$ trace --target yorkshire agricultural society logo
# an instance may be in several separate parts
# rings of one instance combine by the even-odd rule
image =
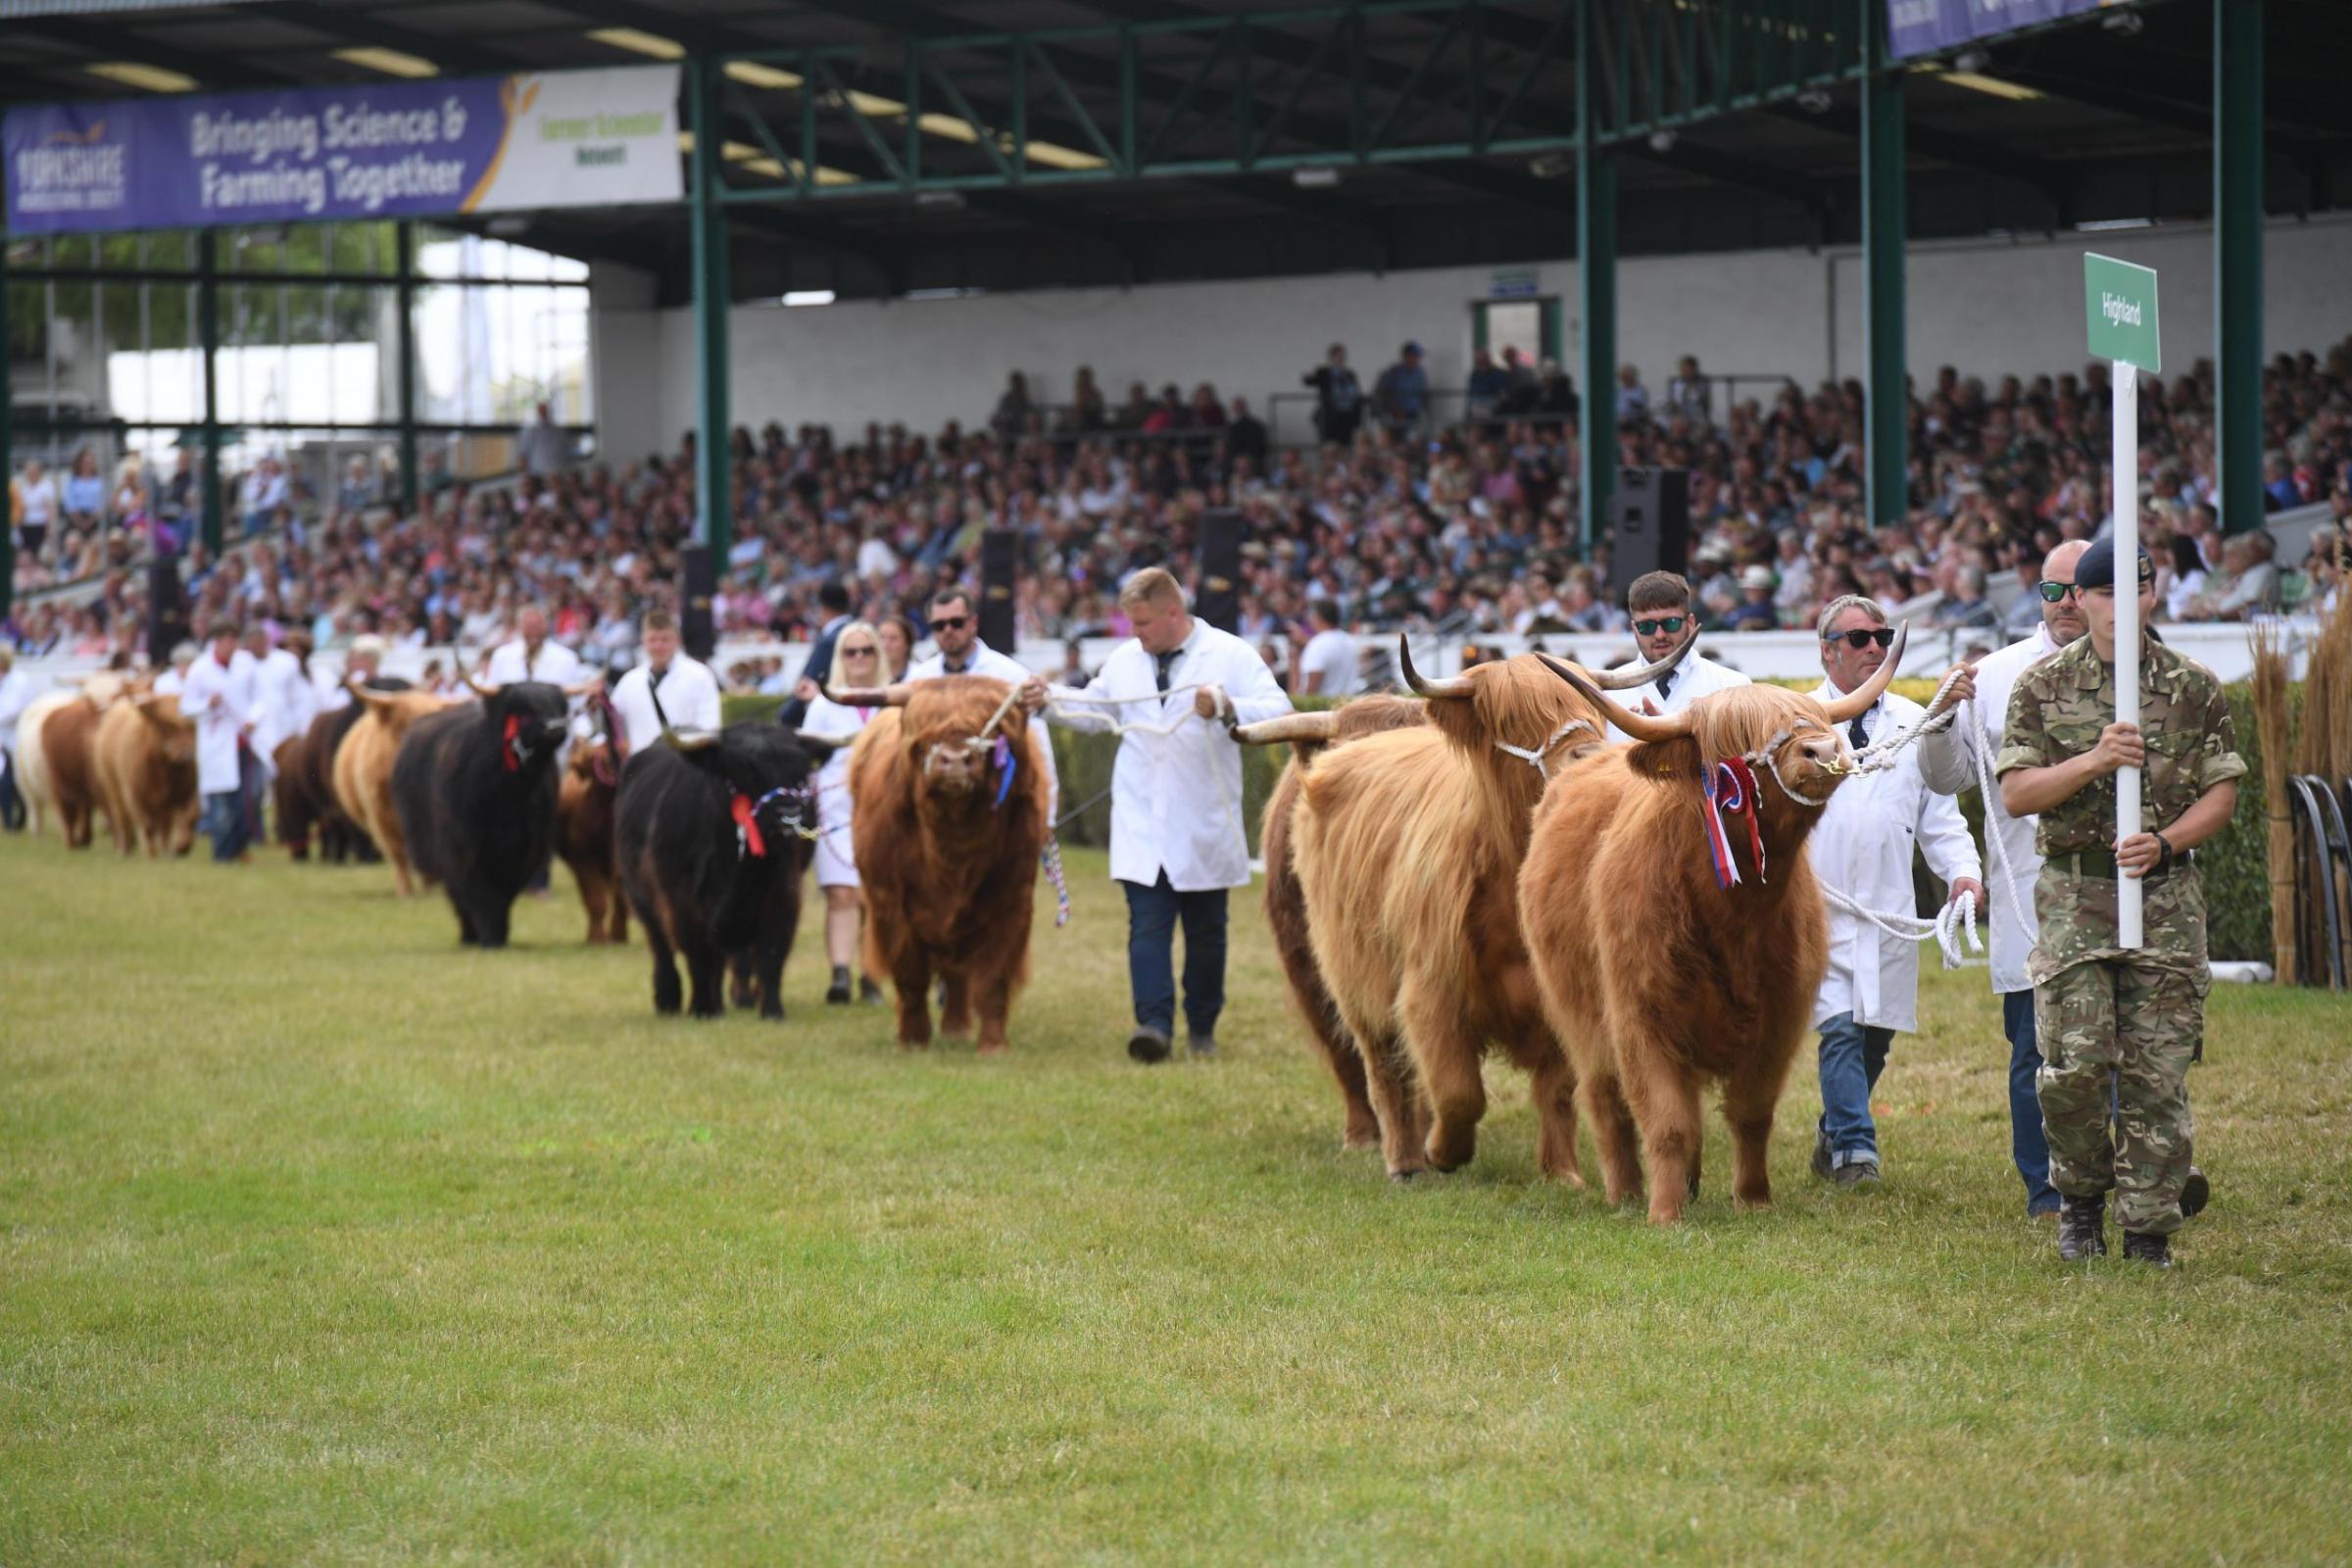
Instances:
[[[14,155],[12,208],[22,214],[100,213],[120,210],[128,203],[127,147],[107,139],[109,123],[102,118],[81,130],[58,129],[31,145],[17,149]]]

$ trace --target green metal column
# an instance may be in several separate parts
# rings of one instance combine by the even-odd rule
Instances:
[[[8,314],[7,235],[0,229],[0,487],[14,481],[15,469],[13,454],[13,392],[10,379],[11,355],[6,328]],[[13,610],[15,529],[13,516],[0,515],[0,621],[5,621]]]
[[[1576,201],[1583,395],[1579,430],[1583,479],[1580,522],[1586,552],[1606,532],[1617,465],[1615,384],[1617,371],[1616,229],[1616,173],[1612,157],[1596,143],[1599,75],[1597,38],[1593,13],[1597,0],[1580,0],[1577,42],[1578,128]]]
[[[694,306],[700,372],[697,471],[701,541],[710,547],[714,569],[722,570],[733,541],[728,442],[730,428],[728,328],[730,286],[725,213],[717,198],[723,132],[719,111],[719,67],[698,56],[688,64],[689,110],[695,140],[691,208]]]
[[[204,404],[201,437],[203,466],[201,539],[209,556],[217,561],[224,546],[224,508],[220,460],[221,442],[218,401],[216,352],[220,338],[217,231],[208,228],[199,235],[198,310]]]
[[[1907,234],[1905,188],[1905,100],[1903,72],[1886,59],[1887,8],[1884,0],[1860,0],[1866,15],[1866,61],[1870,71],[1862,83],[1864,303],[1866,330],[1866,491],[1868,518],[1874,528],[1898,522],[1907,511],[1907,426],[1908,407],[1904,247]]]
[[[2218,510],[2225,531],[2241,533],[2261,526],[2264,517],[2262,378],[2263,364],[2264,147],[2263,99],[2264,7],[2241,0],[2215,0],[2214,82],[2218,406],[2217,411]]]
[[[416,254],[413,223],[404,220],[396,223],[397,298],[398,318],[396,340],[399,362],[397,370],[398,433],[402,516],[413,516],[417,513],[420,491],[415,390],[416,354],[415,333],[415,266]]]

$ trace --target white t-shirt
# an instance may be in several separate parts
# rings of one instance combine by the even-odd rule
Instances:
[[[1298,659],[1300,691],[1305,690],[1303,677],[1311,674],[1321,676],[1314,695],[1335,698],[1353,696],[1360,686],[1357,650],[1354,639],[1349,633],[1335,628],[1317,632],[1306,644]]]
[[[23,504],[23,525],[45,527],[54,522],[60,503],[60,492],[54,475],[45,472],[39,480],[28,482],[20,480],[17,488]]]

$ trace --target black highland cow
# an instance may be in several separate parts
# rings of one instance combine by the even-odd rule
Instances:
[[[425,880],[442,884],[459,918],[463,943],[496,949],[507,944],[512,903],[549,863],[554,843],[558,785],[557,758],[567,728],[565,689],[544,682],[518,682],[481,690],[484,698],[419,719],[402,741],[393,768],[392,795],[412,866]]]

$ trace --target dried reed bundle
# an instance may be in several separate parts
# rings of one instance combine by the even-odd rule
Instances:
[[[2297,964],[2293,821],[2290,812],[2290,715],[2288,696],[2289,660],[2276,628],[2259,625],[2251,635],[2254,663],[2253,698],[2262,760],[2267,815],[2267,851],[2276,975],[2281,985],[2296,984]]]

